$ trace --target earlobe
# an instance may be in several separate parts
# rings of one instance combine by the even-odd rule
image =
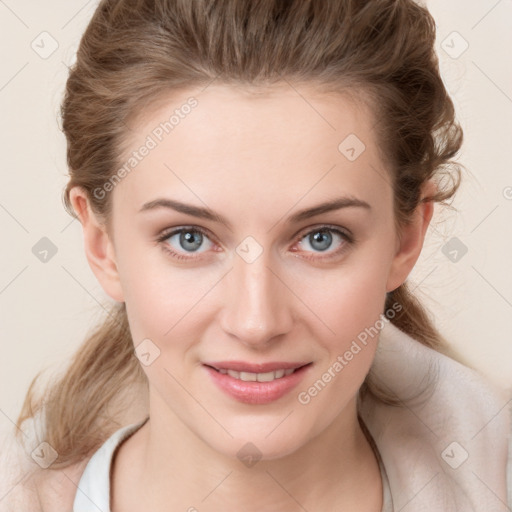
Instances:
[[[386,287],[386,292],[391,292],[403,284],[415,265],[421,253],[427,229],[432,218],[434,210],[434,204],[432,200],[424,201],[419,203],[413,215],[411,222],[403,227],[402,233],[398,244],[398,248],[393,260]],[[422,199],[434,196],[436,189],[436,184],[430,181],[423,186]]]
[[[99,219],[91,209],[87,193],[80,187],[74,187],[69,193],[70,201],[78,217],[83,229],[84,246],[85,253],[90,267],[105,292],[113,299],[118,302],[124,302],[123,294],[116,262],[113,243],[108,234],[105,225]]]

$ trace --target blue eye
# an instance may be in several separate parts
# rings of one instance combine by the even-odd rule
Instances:
[[[203,241],[207,236],[206,232],[196,227],[192,228],[180,228],[169,233],[165,233],[157,240],[160,242],[166,242],[177,236],[178,237],[176,243],[180,250],[184,250],[186,254],[189,250],[193,253],[197,252],[200,247],[203,243]],[[178,259],[195,259],[195,256],[189,257],[190,256],[185,256],[169,247],[169,243],[164,243],[163,246],[165,250]]]
[[[338,256],[348,248],[354,241],[352,236],[337,228],[323,225],[311,231],[311,229],[296,240],[303,247],[305,240],[313,250],[308,252],[313,252],[312,256],[305,256],[306,259],[322,260],[329,259]],[[199,258],[201,254],[208,251],[208,247],[203,251],[198,251],[207,239],[211,245],[213,245],[206,231],[198,227],[182,227],[178,229],[165,232],[156,240],[161,243],[164,250],[174,258],[180,260],[187,260],[191,261]],[[336,238],[340,240],[337,245],[340,247],[332,251],[327,251],[333,244]],[[325,256],[317,257],[322,253],[326,253]],[[175,242],[170,241],[176,237]]]
[[[202,243],[203,239],[203,234],[199,232],[190,230],[182,231],[172,236],[178,235],[179,237],[178,241],[180,246],[188,251],[189,250],[194,252],[198,250]]]
[[[343,252],[355,241],[349,234],[344,232],[339,229],[328,226],[321,226],[321,227],[307,232],[306,234],[301,237],[299,242],[302,246],[305,240],[313,250],[313,256],[305,256],[308,259],[324,260],[339,256]],[[342,240],[336,245],[340,246],[332,251],[327,252],[329,248],[333,245],[333,241],[336,237]],[[316,254],[326,252],[328,255],[318,258]]]
[[[333,238],[331,230],[317,230],[319,231],[312,232],[303,238],[308,241],[312,247],[317,246],[316,249],[322,252],[328,249],[332,244]]]

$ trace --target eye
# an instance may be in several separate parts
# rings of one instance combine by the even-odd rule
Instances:
[[[188,260],[197,258],[199,256],[193,256],[193,253],[197,253],[201,254],[204,251],[199,251],[205,239],[209,239],[206,231],[197,227],[184,227],[171,231],[165,232],[156,240],[162,244],[163,249],[177,259],[188,259]],[[184,251],[187,255],[183,255]],[[171,241],[175,238],[174,242]]]
[[[169,254],[174,258],[180,260],[194,260],[200,257],[203,252],[207,252],[214,245],[208,234],[204,229],[197,227],[181,227],[181,228],[163,232],[156,240],[162,245],[163,250]],[[299,237],[297,242],[302,248],[309,245],[313,250],[313,255],[305,256],[306,259],[324,260],[336,257],[349,248],[355,241],[352,236],[338,228],[325,225],[323,225],[315,229],[310,230]],[[210,242],[204,251],[198,250],[203,246],[206,239]],[[329,251],[329,248],[334,245],[338,245],[337,249]],[[325,256],[318,257],[318,253],[326,253]],[[292,252],[297,252],[293,248]]]
[[[326,259],[334,257],[339,255],[343,252],[348,249],[350,245],[354,243],[353,237],[340,229],[329,226],[321,226],[313,230],[308,231],[306,234],[301,236],[298,243],[303,247],[311,247],[314,253],[326,253],[326,256],[322,256],[319,258],[315,255],[311,256],[306,256],[307,259]],[[334,245],[339,247],[329,252],[329,249]],[[338,239],[338,243],[336,243],[336,239]]]

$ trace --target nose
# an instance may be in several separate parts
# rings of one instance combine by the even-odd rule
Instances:
[[[243,344],[253,349],[260,349],[267,348],[278,336],[290,331],[293,321],[291,311],[291,299],[293,295],[276,271],[272,267],[265,251],[254,261],[249,263],[236,255],[233,268],[226,277],[224,293],[226,297],[221,317],[221,326],[225,333],[235,337]]]

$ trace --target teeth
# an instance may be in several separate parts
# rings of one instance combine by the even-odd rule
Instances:
[[[220,369],[219,372],[223,374],[227,374],[232,377],[236,379],[248,382],[270,382],[276,379],[282,378],[283,376],[287,376],[293,373],[296,369],[282,369],[270,372],[262,373],[241,372],[230,370]]]
[[[258,375],[254,373],[244,372],[240,372],[239,377],[240,380],[245,381],[257,381],[257,379]]]

